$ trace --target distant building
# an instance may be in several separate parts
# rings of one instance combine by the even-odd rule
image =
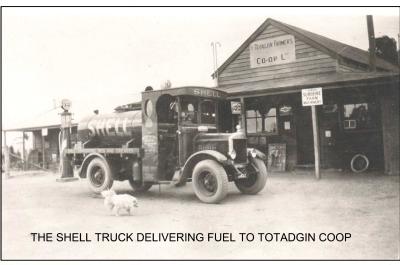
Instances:
[[[26,133],[32,133],[32,148],[27,154],[25,144],[25,137],[22,137],[22,145],[24,150],[21,151],[22,156],[26,155],[25,159],[27,163],[25,163],[25,169],[37,169],[41,167],[45,169],[56,170],[58,169],[60,160],[59,137],[60,129],[60,122],[56,120],[61,117],[57,113],[61,111],[54,110],[26,123],[14,127],[3,129],[4,140],[4,144],[8,146],[7,139],[7,133],[14,132],[19,132],[23,135]],[[77,133],[77,123],[73,123],[71,129],[72,141],[75,142]]]

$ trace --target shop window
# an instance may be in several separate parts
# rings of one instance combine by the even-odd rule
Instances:
[[[265,118],[265,132],[271,134],[276,134],[277,132],[277,121],[276,108],[270,108]]]
[[[263,131],[262,124],[262,116],[259,112],[258,110],[247,110],[246,113],[247,131],[247,133],[256,133],[261,132]]]
[[[371,103],[360,103],[356,104],[346,104],[343,106],[344,116],[344,120],[343,125],[344,129],[348,130],[371,129],[376,127],[376,114],[377,108],[375,104]]]
[[[277,108],[270,108],[266,114],[262,114],[257,110],[247,110],[246,113],[247,129],[247,133],[259,133],[276,134],[277,132]]]
[[[337,104],[329,104],[327,105],[323,105],[323,112],[326,113],[337,113],[338,108]]]

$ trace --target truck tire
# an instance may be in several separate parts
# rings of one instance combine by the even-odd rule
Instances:
[[[103,191],[111,188],[113,184],[113,181],[112,172],[108,163],[102,159],[100,158],[94,158],[89,164],[87,168],[87,176],[89,188],[94,192],[96,193],[100,193]]]
[[[134,192],[145,192],[149,190],[152,186],[154,184],[148,182],[142,183],[133,181],[132,177],[129,178],[129,183],[132,188]]]
[[[192,183],[194,191],[196,195],[202,202],[209,203],[217,203],[226,197],[228,190],[228,178],[226,173],[223,167],[217,162],[213,160],[203,160],[197,164],[194,168],[192,178]]]
[[[258,193],[259,192],[265,187],[267,179],[267,170],[264,162],[260,159],[256,158],[252,158],[251,161],[258,170],[258,172],[249,173],[246,179],[242,179],[236,180],[234,181],[236,186],[241,192],[245,194],[249,194],[253,195]]]

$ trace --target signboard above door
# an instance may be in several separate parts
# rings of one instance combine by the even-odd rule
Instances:
[[[263,67],[282,64],[293,62],[296,60],[295,49],[295,39],[293,35],[285,35],[272,38],[264,39],[256,41],[250,44],[250,64],[251,68]]]

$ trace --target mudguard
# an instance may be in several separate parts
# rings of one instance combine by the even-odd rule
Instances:
[[[82,163],[80,169],[79,167],[78,173],[81,178],[86,178],[86,171],[87,167],[91,160],[97,157],[100,158],[108,163],[106,158],[102,155],[98,153],[92,153],[88,155],[87,155],[84,159]]]
[[[257,149],[253,148],[247,148],[247,150],[248,156],[252,156],[251,153],[254,152],[256,153],[256,157],[264,161],[267,159],[266,155],[262,152]]]
[[[189,157],[180,171],[179,177],[175,178],[174,179],[175,185],[181,185],[185,183],[188,176],[191,176],[194,166],[200,161],[206,159],[213,159],[222,164],[225,164],[228,160],[228,158],[223,154],[217,151],[211,150],[203,150],[193,154]]]

